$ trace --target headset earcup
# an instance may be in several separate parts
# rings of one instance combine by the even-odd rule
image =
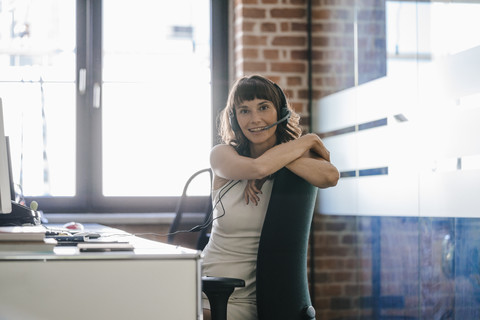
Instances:
[[[285,122],[285,126],[288,121],[290,117],[291,112],[290,111],[288,108],[288,105],[286,96],[283,90],[275,83],[274,84],[280,95],[281,99],[280,115],[279,115],[278,119],[282,119],[286,117],[287,117],[286,121]]]
[[[230,124],[233,131],[235,132],[240,130],[238,123],[234,114],[230,114],[229,117]]]

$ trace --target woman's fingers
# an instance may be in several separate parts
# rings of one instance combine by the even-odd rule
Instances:
[[[317,154],[322,158],[330,162],[330,153],[328,149],[325,146],[323,142],[318,135],[314,134],[308,134],[310,135],[314,138],[315,142],[311,150]]]
[[[245,201],[247,205],[252,201],[256,206],[260,200],[258,196],[259,192],[260,194],[261,192],[256,185],[256,181],[254,180],[249,180],[246,187],[245,186],[244,195]]]

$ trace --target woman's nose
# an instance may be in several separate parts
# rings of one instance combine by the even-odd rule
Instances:
[[[252,112],[252,115],[251,122],[255,123],[256,122],[260,121],[261,118],[259,113],[257,112]]]

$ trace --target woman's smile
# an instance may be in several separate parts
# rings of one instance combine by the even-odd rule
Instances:
[[[247,129],[251,132],[256,133],[266,131],[265,128],[267,126],[260,126],[262,127],[251,128]]]
[[[276,144],[276,126],[270,127],[269,126],[277,121],[277,112],[276,108],[272,102],[268,100],[255,98],[255,99],[242,102],[236,109],[236,117],[239,125],[243,133],[250,143],[250,147],[262,151],[271,147]]]

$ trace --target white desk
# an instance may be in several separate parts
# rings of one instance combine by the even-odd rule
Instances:
[[[56,247],[54,253],[13,255],[0,253],[0,319],[44,320],[67,319],[142,319],[178,319],[185,320],[201,319],[201,257],[200,252],[126,235],[120,239],[128,239],[135,247],[135,251],[109,252],[80,252],[74,247]],[[105,228],[99,231],[118,233],[118,229]]]

